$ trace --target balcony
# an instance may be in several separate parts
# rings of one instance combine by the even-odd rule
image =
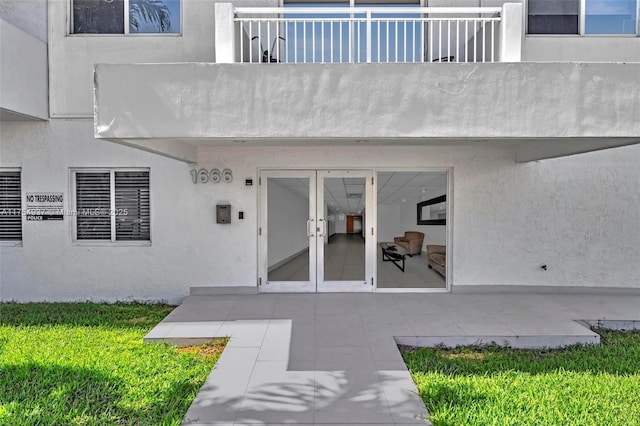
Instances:
[[[517,62],[521,57],[522,21],[522,5],[508,3],[501,7],[385,7],[235,8],[230,4],[218,3],[216,7],[216,56],[219,63],[241,62],[254,64],[275,63],[434,63],[451,62],[462,63]]]
[[[522,162],[574,154],[640,142],[640,102],[640,63],[543,63],[521,62],[523,10],[521,4],[506,4],[501,8],[443,8],[359,9],[323,9],[317,15],[315,9],[263,8],[235,8],[230,4],[217,3],[216,8],[216,63],[100,64],[95,67],[95,137],[133,146],[186,161],[196,161],[200,146],[241,143],[309,145],[365,143],[387,145],[498,146],[513,149],[515,159]]]
[[[48,77],[47,44],[0,18],[0,121],[18,121],[45,120],[49,119],[48,102]]]

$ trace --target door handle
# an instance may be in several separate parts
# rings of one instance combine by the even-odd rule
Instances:
[[[313,232],[311,230],[311,223],[312,223],[314,219],[311,219],[307,220],[307,236],[309,237],[313,237]]]
[[[318,236],[320,237],[324,237],[326,234],[327,229],[326,228],[326,223],[325,219],[318,219],[319,224],[322,223],[322,231],[320,231],[320,228],[318,228],[319,232]]]

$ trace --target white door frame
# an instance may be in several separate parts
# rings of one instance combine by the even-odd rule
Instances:
[[[320,230],[317,252],[317,292],[373,292],[374,283],[376,247],[375,242],[375,219],[373,198],[374,188],[373,170],[360,170],[356,169],[342,170],[317,170],[317,176],[316,205],[318,222]],[[322,230],[326,232],[327,220],[325,216],[324,180],[331,178],[365,178],[365,188],[363,192],[365,199],[364,229],[365,235],[365,261],[364,280],[354,281],[325,281],[324,276],[325,253],[324,234]]]
[[[317,233],[316,229],[315,206],[309,201],[309,208],[307,226],[309,266],[308,281],[268,281],[268,219],[267,214],[268,178],[307,178],[309,182],[309,200],[316,199],[316,170],[260,170],[259,179],[260,192],[258,240],[259,253],[258,262],[259,269],[258,273],[259,279],[259,292],[316,292],[316,237]]]
[[[376,249],[375,179],[373,169],[259,169],[259,187],[258,260],[258,284],[260,292],[372,292],[374,288]],[[309,213],[307,225],[307,235],[309,239],[309,281],[268,281],[268,218],[267,207],[269,178],[309,178]],[[365,281],[324,281],[324,237],[328,231],[324,208],[324,178],[357,178],[365,177],[366,183],[364,192],[365,200],[365,221],[363,225],[365,230]]]

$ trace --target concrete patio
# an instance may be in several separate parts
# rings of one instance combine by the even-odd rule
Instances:
[[[231,337],[227,347],[185,416],[184,424],[203,425],[281,425],[290,424],[373,425],[428,424],[427,413],[397,348],[398,344],[421,346],[472,344],[495,342],[521,348],[560,347],[577,343],[599,343],[599,337],[576,320],[640,321],[640,295],[514,294],[422,294],[267,294],[190,296],[144,338],[148,342],[197,343],[216,337]]]

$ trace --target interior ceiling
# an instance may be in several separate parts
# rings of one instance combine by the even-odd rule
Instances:
[[[446,172],[379,172],[377,176],[377,201],[379,205],[390,205],[408,202],[422,201],[443,195],[446,190]],[[354,215],[363,214],[365,206],[364,189],[366,182],[365,178],[327,178],[325,182],[325,202],[330,213]],[[309,180],[302,178],[270,178],[275,182],[306,199],[309,197]]]

